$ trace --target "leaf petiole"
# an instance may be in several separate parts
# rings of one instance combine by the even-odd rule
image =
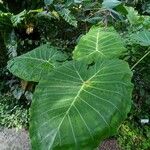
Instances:
[[[132,71],[145,57],[149,54],[150,54],[150,51],[148,51],[145,55],[134,64],[131,68]]]

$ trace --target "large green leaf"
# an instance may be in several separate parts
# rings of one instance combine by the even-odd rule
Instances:
[[[8,62],[8,67],[9,71],[13,73],[15,75],[25,80],[29,81],[33,81],[37,82],[42,78],[40,77],[44,76],[55,67],[62,61],[66,60],[67,56],[60,51],[59,51],[54,47],[50,46],[49,44],[45,44],[45,45],[39,47],[25,54],[20,56],[13,59]]]
[[[132,38],[136,44],[138,44],[142,46],[150,46],[150,31],[146,30],[142,30],[144,31],[139,31],[139,32],[132,35]]]
[[[73,53],[73,55],[74,59],[78,59],[86,57],[87,58],[94,59],[98,57],[105,58],[116,58],[120,56],[125,50],[121,39],[117,32],[112,28],[93,27],[87,34],[82,37],[81,38]]]
[[[30,135],[32,143],[32,148],[35,150],[48,150],[52,149],[59,150],[75,150],[79,149],[83,150],[89,150],[93,149],[98,146],[99,142],[103,139],[115,133],[118,126],[121,122],[126,116],[130,109],[131,101],[131,97],[132,85],[130,82],[132,74],[127,64],[123,61],[114,59],[114,60],[97,61],[94,65],[87,65],[84,60],[78,61],[72,61],[67,63],[61,67],[54,69],[46,78],[41,80],[34,94],[33,102],[31,107],[30,130]]]

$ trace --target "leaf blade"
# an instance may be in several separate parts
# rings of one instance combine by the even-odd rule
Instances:
[[[73,52],[73,58],[77,60],[79,59],[86,58],[96,60],[98,57],[103,58],[116,58],[122,55],[125,50],[126,50],[119,35],[117,33],[113,28],[107,28],[97,27],[93,27],[87,34],[82,37],[81,38],[78,44]]]
[[[147,30],[142,30],[144,31],[140,31],[137,33],[132,34],[131,38],[134,40],[134,43],[139,44],[142,46],[150,46],[150,32]]]
[[[121,2],[117,0],[104,0],[102,4],[103,7],[106,8],[113,8],[121,4]]]
[[[55,70],[39,83],[38,87],[35,92],[33,101],[31,109],[31,118],[30,134],[33,148],[40,150],[45,149],[66,149],[71,147],[72,149],[83,148],[91,149],[96,147],[102,139],[109,136],[114,134],[119,124],[126,116],[129,111],[131,103],[131,93],[132,87],[130,82],[132,73],[126,63],[123,62],[123,61],[117,60],[98,61],[93,67],[87,69],[88,65],[83,61],[67,63],[61,67]],[[108,94],[111,98],[109,100]],[[110,83],[109,81],[115,81]],[[124,110],[122,114],[122,110]]]
[[[43,75],[45,75],[60,63],[57,61],[63,61],[68,58],[66,56],[66,55],[59,51],[54,47],[48,44],[45,44],[25,54],[15,58],[9,61],[7,67],[11,73],[12,72],[15,75],[27,81],[30,81],[39,82],[39,81]]]
[[[71,14],[71,11],[69,9],[65,8],[61,8],[61,9],[57,11],[62,18],[71,25],[75,27],[77,27],[77,21],[73,14]]]

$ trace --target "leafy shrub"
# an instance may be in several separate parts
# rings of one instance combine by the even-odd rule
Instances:
[[[117,59],[123,53],[125,49],[118,34],[111,28],[94,27],[84,36],[80,40],[73,54],[74,60],[65,63],[61,66],[57,66],[55,62],[63,62],[63,54],[56,50],[55,48],[48,45],[44,45],[28,53],[18,57],[8,62],[8,69],[16,75],[26,80],[39,82],[38,86],[35,91],[31,108],[31,112],[30,135],[32,143],[32,147],[35,149],[49,149],[53,148],[57,149],[61,148],[64,149],[69,148],[73,149],[80,148],[95,148],[102,139],[115,134],[118,126],[126,116],[130,109],[132,85],[130,82],[132,74],[128,66],[124,61]],[[116,40],[112,40],[115,35]]]
[[[14,128],[14,127],[17,128],[28,128],[28,112],[27,108],[24,108],[24,105],[19,102],[15,99],[14,99],[12,95],[7,94],[7,95],[0,96],[0,125],[1,127]]]
[[[39,96],[40,90],[50,89],[46,85],[49,83],[54,83],[48,78],[56,79],[53,75],[57,77],[64,75],[55,72],[60,71],[58,67],[62,65],[62,74],[64,69],[63,66],[72,66],[73,62],[78,66],[79,61],[83,64],[86,75],[82,76],[86,77],[94,71],[94,67],[108,57],[108,59],[117,58],[121,58],[127,61],[133,70],[134,75],[133,80],[135,86],[133,94],[133,105],[141,111],[135,111],[137,110],[131,112],[135,124],[132,125],[129,119],[129,124],[125,125],[131,127],[135,135],[139,135],[138,128],[136,132],[133,127],[141,128],[136,125],[139,121],[141,117],[149,118],[149,82],[149,63],[149,36],[149,28],[150,30],[149,4],[150,4],[148,0],[121,1],[115,0],[111,1],[107,0],[101,1],[75,1],[47,0],[43,1],[33,0],[29,5],[29,1],[5,1],[0,1],[0,38],[1,58],[6,58],[2,60],[1,67],[2,72],[0,81],[1,89],[6,92],[5,81],[10,80],[9,83],[15,83],[13,86],[9,85],[16,98],[21,98],[23,93],[28,99],[32,93],[25,95],[26,90],[20,88],[20,83],[25,82],[25,88],[28,82],[21,79],[15,79],[5,69],[7,60],[12,59],[9,63],[9,68],[12,73],[21,78],[32,81],[40,82],[36,89],[33,99],[33,104],[31,108],[33,119],[32,123],[36,128],[34,133],[31,133],[33,145],[39,145],[34,141],[38,141],[46,134],[39,134],[38,135],[34,134],[48,131],[46,130],[39,131],[39,126],[35,123],[38,119],[41,121],[37,114],[40,112],[37,104],[40,100],[44,92],[43,91]],[[129,137],[127,132],[122,131],[120,134],[122,139],[121,143],[126,144],[126,137]],[[101,28],[99,33],[98,30],[90,27],[95,24],[102,25],[106,28]],[[51,52],[56,52],[59,48],[62,51],[58,51],[57,60],[54,56],[50,60]],[[101,134],[95,136],[97,142],[108,136],[108,134],[103,134],[106,136],[100,138]],[[102,42],[97,43],[97,52],[93,47],[97,39]],[[67,75],[64,84],[68,86],[70,79]],[[45,121],[50,118],[46,115],[44,122],[51,127],[54,126]],[[71,71],[76,73],[74,68],[66,72],[67,74],[72,76]],[[85,82],[86,88],[90,88],[91,84]],[[78,68],[79,70],[77,74],[82,75],[82,70],[83,69]],[[63,62],[67,59],[71,61],[73,57],[76,61]],[[51,43],[40,48],[37,46],[49,43]],[[134,146],[134,142],[129,143],[130,148]],[[114,28],[120,33],[122,40],[114,29]],[[141,149],[147,147],[141,144],[139,146]],[[50,108],[54,108],[58,105],[53,104]],[[110,63],[104,61],[107,65],[111,67]],[[43,140],[46,144],[41,146],[47,145],[47,140]],[[146,134],[143,129],[141,134]],[[45,106],[41,107],[45,112]],[[53,132],[51,133],[47,134],[53,136]],[[32,51],[30,51],[37,47],[39,48]],[[102,38],[101,34],[106,38],[107,39]],[[61,89],[55,87],[57,91]],[[114,27],[109,28],[110,24]],[[99,93],[105,93],[103,90]],[[115,44],[111,44],[113,40]],[[94,38],[90,35],[95,35]],[[35,108],[35,113],[32,108]],[[34,140],[35,136],[38,139]],[[125,51],[124,45],[127,49]],[[11,58],[16,57],[15,60]],[[67,142],[72,140],[70,138]],[[76,45],[75,51],[73,50]],[[144,109],[147,112],[143,112]],[[122,121],[118,121],[119,124]],[[40,147],[36,147],[37,150]],[[86,33],[86,35],[81,36]]]
[[[139,124],[137,125],[131,120],[127,120],[129,121],[124,122],[119,129],[118,139],[120,146],[123,150],[132,150],[136,149],[139,150],[149,150],[150,146],[150,139],[149,141],[150,137],[149,130],[149,125],[143,125],[139,126]]]

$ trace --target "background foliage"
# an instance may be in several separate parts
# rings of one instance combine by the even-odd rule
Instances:
[[[0,109],[3,115],[1,117],[1,126],[15,127],[28,126],[27,119],[27,113],[32,97],[32,93],[34,90],[35,84],[24,81],[13,76],[6,70],[7,61],[15,57],[25,53],[33,49],[42,44],[49,43],[60,48],[63,51],[67,53],[70,58],[72,51],[82,35],[86,33],[92,25],[99,24],[106,26],[113,25],[116,30],[120,33],[124,40],[124,44],[128,50],[122,58],[128,61],[134,72],[133,82],[135,86],[133,96],[133,107],[126,122],[120,127],[118,140],[124,149],[134,149],[135,146],[140,150],[146,150],[150,147],[148,139],[149,139],[149,131],[150,129],[149,124],[142,125],[140,121],[143,118],[150,118],[149,112],[150,112],[150,69],[150,57],[149,53],[150,39],[150,4],[149,0],[129,0],[119,1],[115,0],[111,2],[108,0],[103,1],[91,0],[70,0],[66,1],[56,0],[57,1],[47,0],[42,1],[38,0],[31,0],[22,1],[16,0],[12,1],[4,0],[0,2],[0,77],[0,92],[1,96],[0,101]],[[147,56],[139,62],[134,68],[134,65],[145,55]],[[13,115],[18,119],[10,119],[11,115]],[[16,109],[10,113],[7,112],[14,108]],[[7,94],[11,92],[14,95]],[[131,139],[130,143],[128,139]]]

